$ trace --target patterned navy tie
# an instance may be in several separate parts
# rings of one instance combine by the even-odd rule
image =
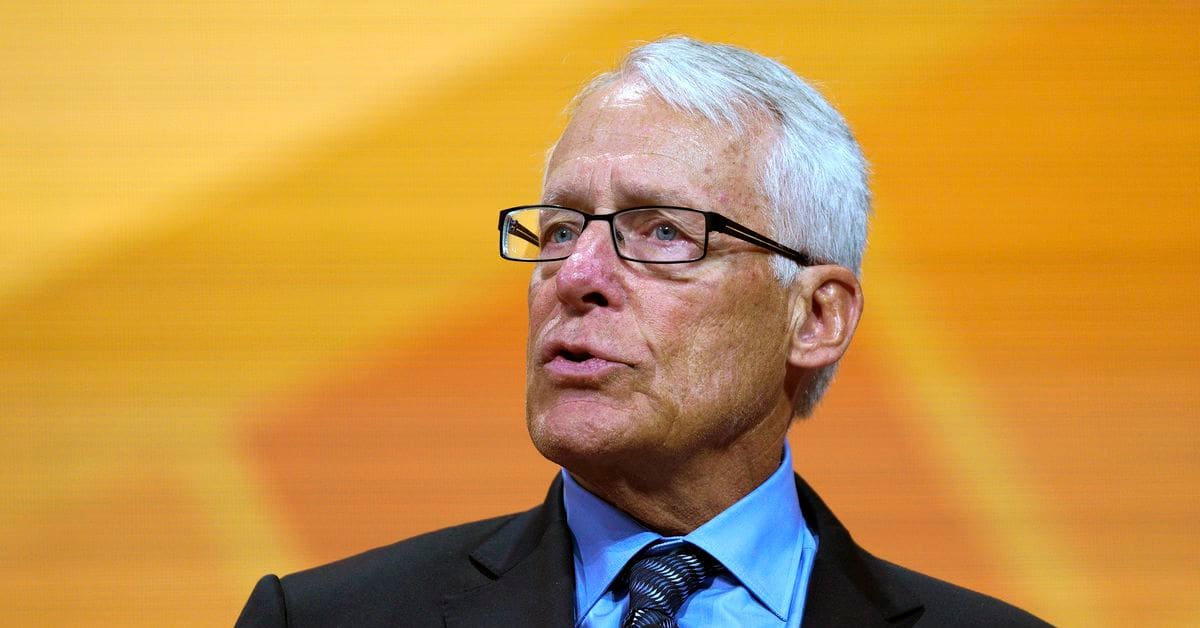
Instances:
[[[632,564],[629,573],[629,587],[630,609],[622,624],[622,628],[677,628],[674,616],[687,598],[706,584],[709,578],[724,569],[719,563],[697,548],[687,545],[682,545],[674,551],[666,554],[642,557]]]

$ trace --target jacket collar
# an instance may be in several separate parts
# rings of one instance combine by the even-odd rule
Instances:
[[[561,478],[556,477],[542,506],[513,517],[469,554],[474,567],[490,580],[486,584],[447,596],[442,603],[447,628],[493,625],[535,625],[572,626],[574,618],[573,546],[562,503]],[[810,580],[802,625],[811,626],[846,625],[887,628],[909,624],[920,616],[923,606],[919,599],[883,572],[887,564],[858,547],[846,529],[807,483],[797,475],[795,479],[803,516],[818,539],[818,550]]]
[[[818,539],[818,549],[810,579],[802,624],[806,626],[831,626],[892,627],[910,624],[920,616],[924,606],[919,599],[884,572],[885,563],[859,547],[845,528],[815,492],[800,476],[796,475],[797,490],[805,519]]]
[[[556,477],[542,506],[513,517],[469,554],[472,565],[490,580],[484,585],[449,595],[442,601],[446,628],[473,626],[528,626],[533,625],[572,626],[574,619],[574,580],[571,537],[565,520],[560,479]]]

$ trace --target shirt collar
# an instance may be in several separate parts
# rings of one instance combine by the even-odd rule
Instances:
[[[682,539],[702,548],[716,559],[777,617],[787,619],[807,528],[800,509],[792,468],[790,447],[785,443],[782,464],[759,487]],[[568,524],[575,540],[577,595],[581,602],[579,612],[582,617],[608,589],[629,560],[647,545],[664,538],[620,510],[584,489],[564,469],[562,473],[564,502]]]
[[[579,604],[577,612],[582,618],[608,589],[629,560],[643,548],[663,537],[647,528],[625,513],[583,488],[564,469],[562,473],[564,506],[569,527],[575,540],[574,553],[576,568],[576,593]]]

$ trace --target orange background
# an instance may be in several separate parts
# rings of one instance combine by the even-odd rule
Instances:
[[[563,126],[562,107],[582,81],[614,63],[632,43],[675,31],[738,44],[778,57],[821,86],[850,121],[874,166],[875,216],[865,273],[867,311],[855,345],[819,415],[792,430],[798,465],[866,547],[899,562],[1001,596],[1064,626],[1179,626],[1200,624],[1200,331],[1200,202],[1200,15],[1194,3],[923,2],[885,3],[323,3],[6,3],[0,23],[0,607],[8,625],[230,625],[259,575],[288,572],[444,525],[527,507],[539,501],[555,469],[529,446],[522,423],[525,267],[496,258],[496,210],[537,199],[542,153]]]

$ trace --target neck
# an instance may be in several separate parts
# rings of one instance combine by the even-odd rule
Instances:
[[[786,422],[783,430],[766,438],[743,439],[718,449],[691,452],[681,460],[648,460],[643,464],[618,468],[569,469],[574,479],[584,488],[625,512],[656,532],[665,535],[686,535],[725,510],[764,482],[779,466],[786,433]]]

